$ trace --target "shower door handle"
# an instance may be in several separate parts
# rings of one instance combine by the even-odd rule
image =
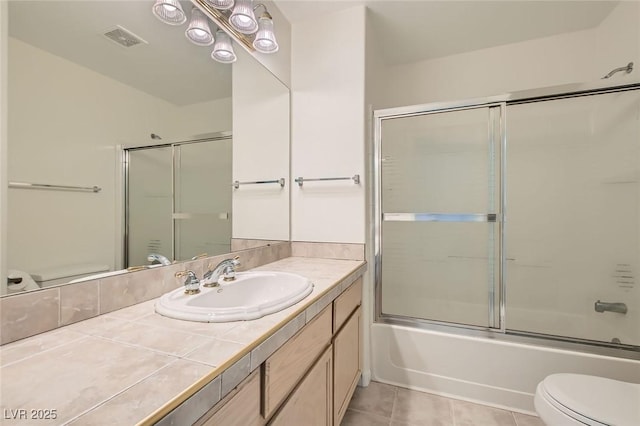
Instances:
[[[626,303],[616,302],[602,302],[599,300],[594,304],[594,308],[596,312],[602,313],[606,311],[618,313],[622,314],[626,314],[628,310]]]
[[[463,213],[383,213],[383,221],[398,221],[421,222],[486,222],[493,223],[501,221],[501,215],[494,213],[485,214],[481,213],[477,214],[473,213],[469,214]]]

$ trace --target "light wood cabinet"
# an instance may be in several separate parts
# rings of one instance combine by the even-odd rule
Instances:
[[[265,424],[264,420],[260,413],[260,376],[256,370],[235,389],[199,421],[195,424],[203,426],[261,426]]]
[[[263,391],[263,415],[267,419],[271,416],[313,364],[318,357],[331,343],[332,331],[332,310],[330,304],[308,324],[267,359],[263,365],[264,386]]]
[[[362,295],[362,278],[359,278],[334,301],[333,317],[334,333],[338,331],[356,308],[361,305]]]
[[[334,416],[334,425],[338,426],[341,423],[361,374],[362,350],[361,309],[359,306],[348,320],[344,326],[335,336],[333,340],[334,369],[333,382],[334,390],[333,394]]]
[[[269,424],[271,426],[331,426],[333,414],[332,405],[332,348],[330,347],[323,354],[301,382]]]
[[[361,311],[362,289],[362,276],[270,356],[266,361],[236,388],[197,422],[195,426],[263,426],[267,424],[277,426],[340,426],[361,375],[362,363],[362,320]]]

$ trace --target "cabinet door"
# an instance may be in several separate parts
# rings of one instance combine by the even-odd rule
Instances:
[[[331,304],[308,324],[267,359],[263,365],[264,377],[263,408],[263,416],[268,419],[276,410],[322,353],[331,344],[332,328],[332,315]]]
[[[342,420],[361,374],[361,353],[362,341],[361,318],[361,308],[359,307],[336,336],[333,341],[334,361],[334,424],[339,425]]]
[[[220,403],[221,409],[217,405],[212,411],[214,414],[206,420],[195,423],[204,426],[259,426],[264,425],[264,420],[260,414],[260,377],[257,371],[251,375]],[[202,418],[207,418],[210,413]]]
[[[330,346],[316,363],[272,420],[270,426],[332,426],[332,400],[331,396],[332,384],[332,350]]]

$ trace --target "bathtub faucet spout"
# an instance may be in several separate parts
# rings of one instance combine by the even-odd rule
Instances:
[[[625,303],[615,302],[602,302],[599,300],[594,304],[595,311],[601,313],[607,311],[625,314],[627,313],[627,306]]]

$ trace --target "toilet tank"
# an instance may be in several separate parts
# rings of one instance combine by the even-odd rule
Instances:
[[[34,271],[30,273],[35,282],[42,288],[64,283],[87,276],[111,270],[108,265],[100,264],[79,264],[77,265],[70,265],[43,269]]]

